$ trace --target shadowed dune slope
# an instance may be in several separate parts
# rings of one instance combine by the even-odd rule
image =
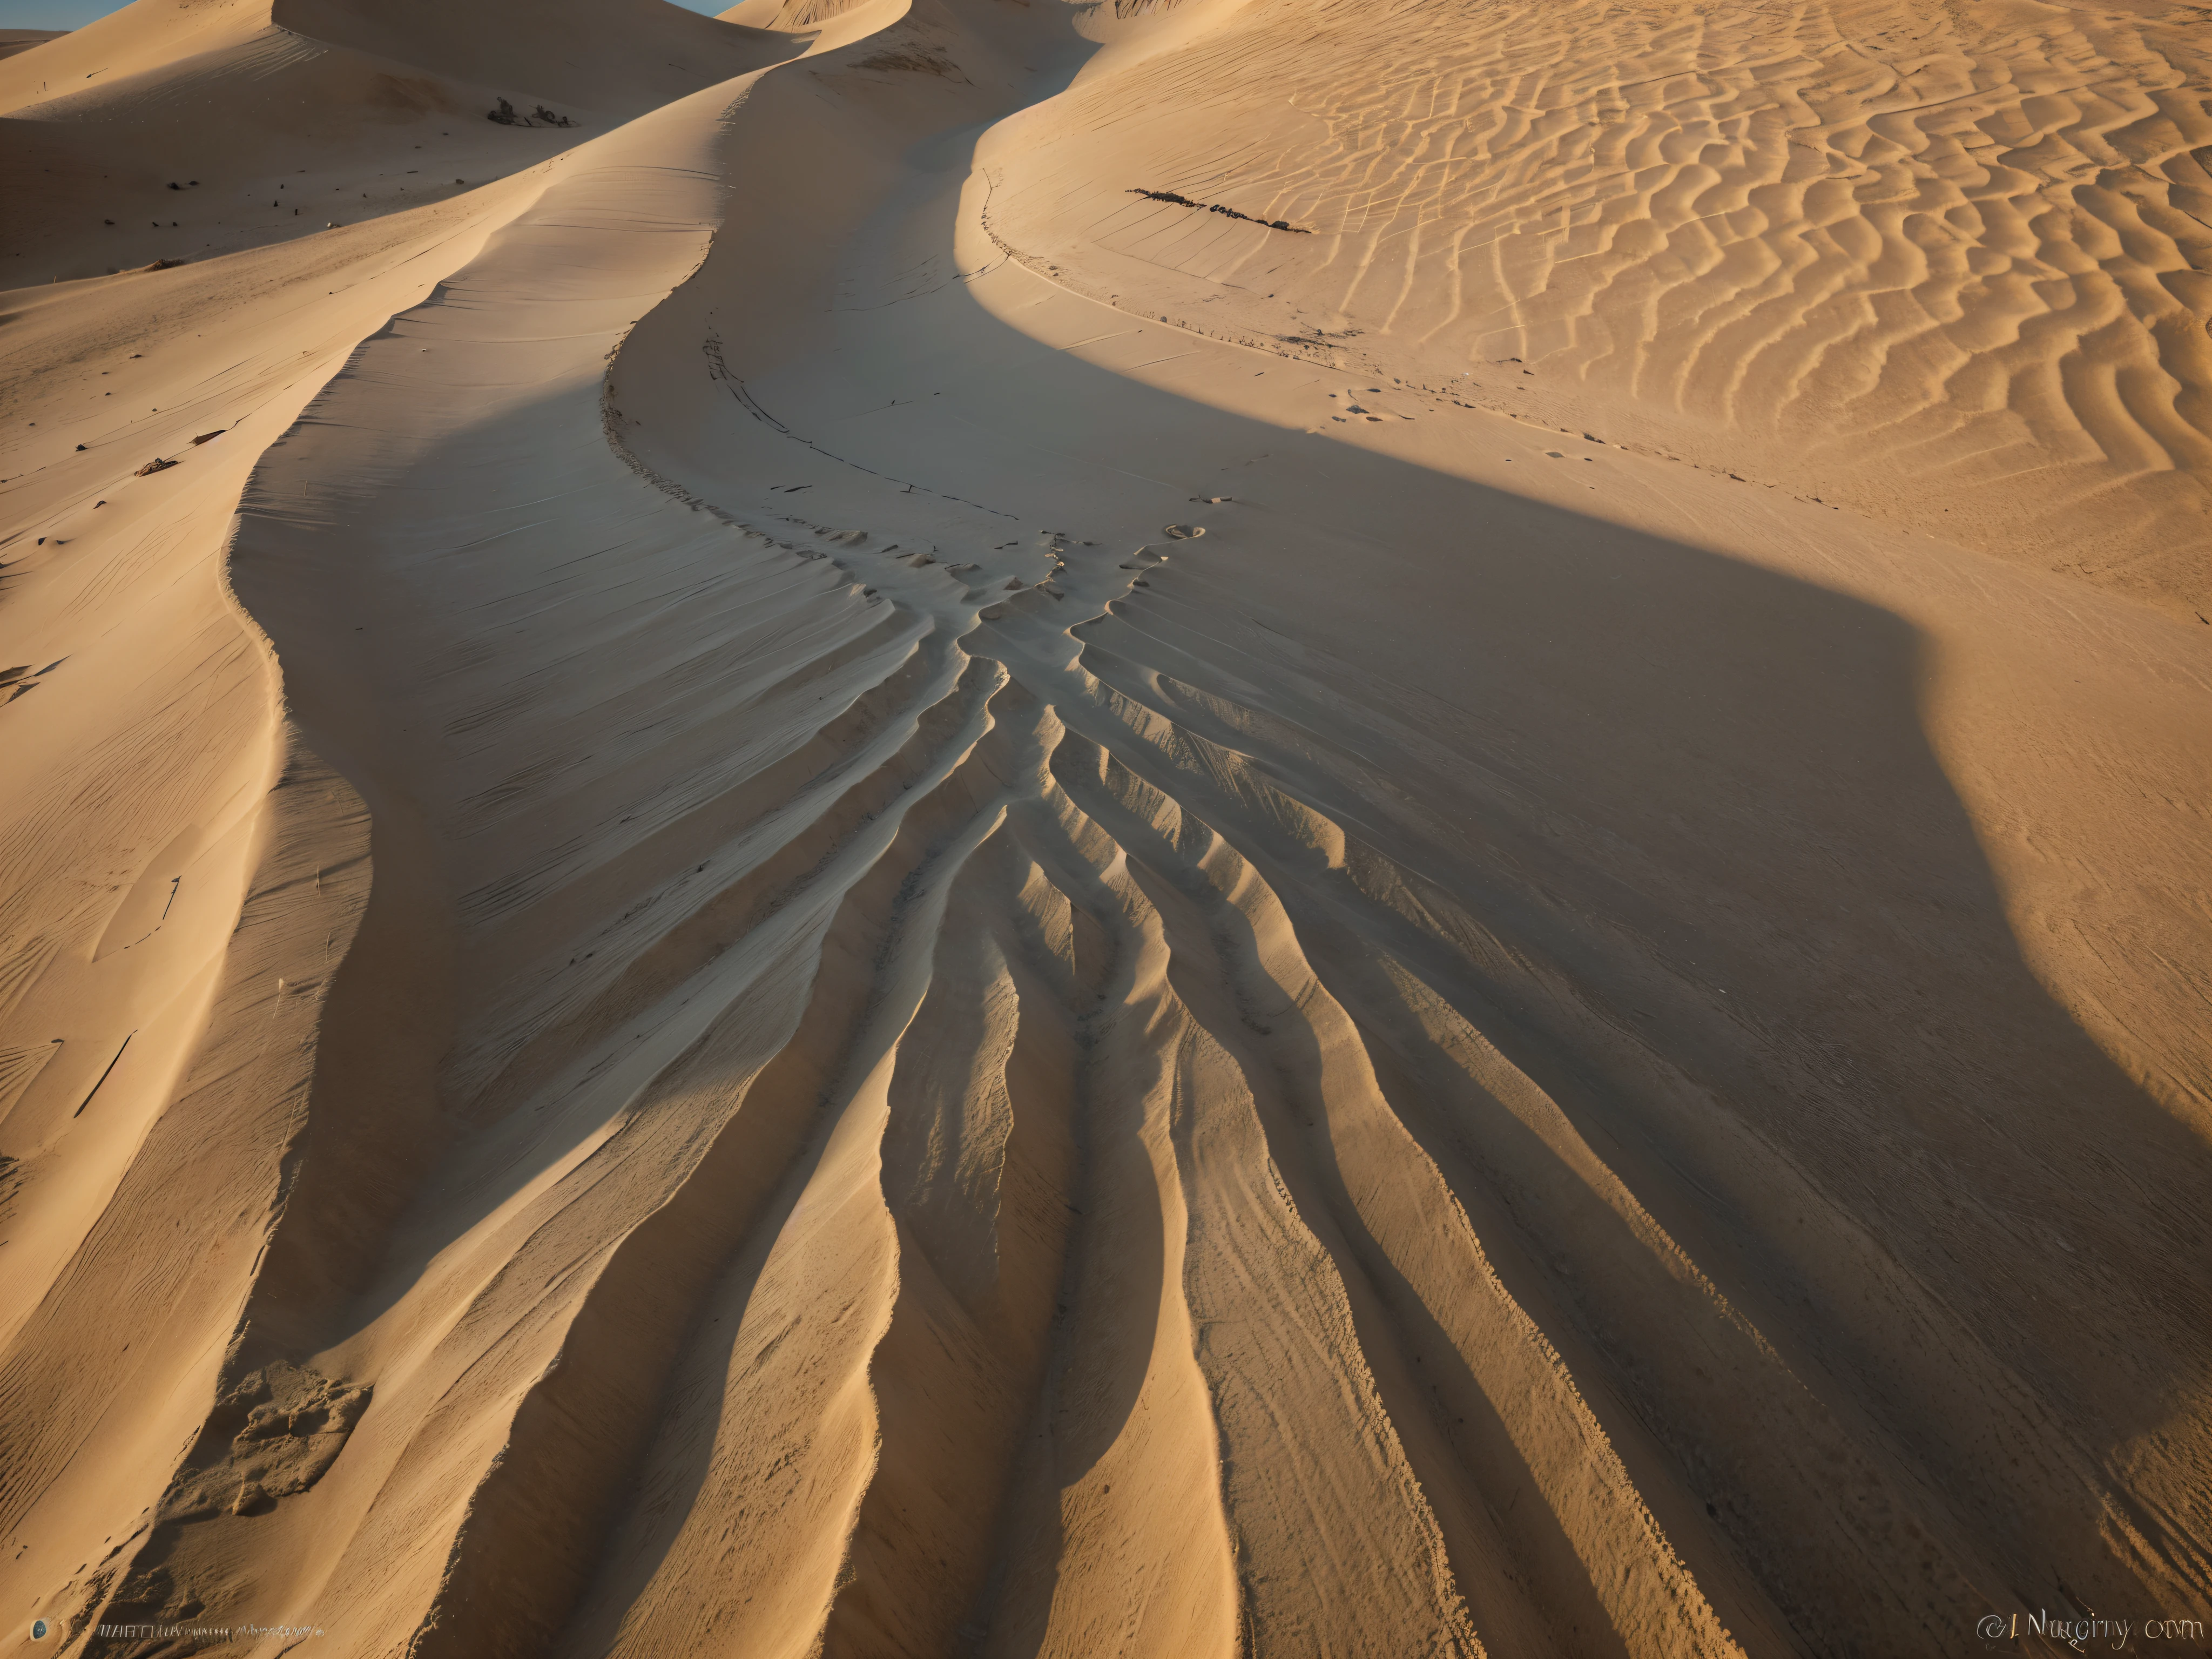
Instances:
[[[2202,499],[2191,250],[2007,199],[2084,295],[2125,292],[2093,328],[2040,279],[1966,278],[1998,231],[1801,178],[1804,133],[1922,200],[1950,188],[1879,17],[1401,11],[1363,37],[1328,0],[1064,9],[1040,0],[787,4],[684,38],[739,55],[697,90],[610,63],[603,123],[481,189],[178,270],[7,295],[0,732],[19,784],[0,801],[0,1595],[56,1622],[70,1655],[168,1652],[124,1626],[225,1626],[198,1649],[274,1659],[298,1638],[360,1656],[1059,1656],[1966,1655],[1985,1615],[2212,1617],[2206,835],[2207,645],[2174,544]],[[2205,89],[2164,16],[2021,10],[1940,21],[1961,122],[2040,121],[2054,179],[2096,146],[2035,63],[2195,131]],[[331,12],[318,40],[474,78],[512,21],[489,7]],[[2106,538],[2063,574],[2040,548],[2078,521]],[[2096,351],[2129,399],[2098,404],[2069,365]]]
[[[569,0],[568,4],[395,4],[383,0],[139,0],[99,21],[0,63],[0,183],[12,205],[0,238],[0,279],[13,288],[232,252],[447,199],[545,161],[578,141],[671,100],[793,55],[806,40],[709,19],[660,0]],[[503,104],[514,120],[488,120]]]

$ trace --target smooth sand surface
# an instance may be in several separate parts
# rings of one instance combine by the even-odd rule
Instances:
[[[2212,76],[2197,7],[1721,7],[1267,0],[750,0],[718,21],[643,0],[147,0],[0,65],[0,1604],[71,1653],[1431,1659],[2069,1652],[2053,1621],[2212,1622]]]

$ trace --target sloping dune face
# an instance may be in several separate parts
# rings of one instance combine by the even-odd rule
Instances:
[[[1098,249],[1078,268],[1118,288],[1149,265],[1187,278],[1158,285],[1180,308],[1212,300],[1236,329],[1313,338],[1315,361],[1487,383],[1492,403],[1525,365],[1539,408],[1553,386],[1609,394],[1611,438],[1648,443],[1717,470],[1749,472],[1994,552],[2205,611],[2212,344],[2206,330],[2211,64],[2193,8],[2045,4],[1503,7],[1407,3],[1378,6],[1254,7],[1131,75],[1103,77],[1034,125],[1054,135],[996,210],[1025,249]],[[1129,194],[1135,185],[1313,231],[1291,238]]]
[[[2204,80],[2164,11],[1684,12],[1217,1],[1066,10],[1041,0],[748,3],[720,35],[640,9],[587,52],[508,9],[319,6],[317,41],[489,87],[493,46],[600,117],[455,193],[173,270],[16,289],[5,306],[0,836],[0,1590],[74,1654],[877,1656],[1903,1655],[2067,1650],[2052,1621],[2212,1620],[2212,1255],[2198,1201],[2212,1171],[2203,494]],[[110,27],[155,92],[202,61],[216,21],[131,10]],[[654,80],[657,48],[750,53],[697,91]],[[64,112],[100,140],[161,102]]]
[[[66,281],[287,241],[458,197],[572,148],[581,131],[599,133],[672,100],[793,55],[804,40],[701,16],[656,0],[568,0],[515,15],[507,8],[370,0],[143,0],[0,65],[0,180],[11,208],[0,228],[0,280],[11,288]]]

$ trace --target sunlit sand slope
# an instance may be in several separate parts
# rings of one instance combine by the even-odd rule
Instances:
[[[1206,303],[1208,328],[1315,339],[1314,359],[1480,391],[1486,406],[1527,404],[1627,441],[2166,603],[2212,614],[2212,155],[2211,64],[2197,8],[1853,3],[1695,9],[1650,4],[1506,8],[1411,1],[1383,6],[1253,4],[1024,123],[1034,155],[1012,165],[994,214],[1018,243],[1123,295],[1144,289],[1181,318]],[[1312,233],[1285,234],[1131,194],[1162,191]]]
[[[2169,546],[2202,419],[2171,356],[2163,469],[2077,459],[2100,416],[2072,389],[1972,406],[1852,230],[1779,323],[1717,249],[1790,243],[1736,210],[1671,215],[1699,161],[1666,150],[1702,38],[1746,103],[1844,71],[1775,20],[1678,38],[1629,14],[1344,18],[1284,0],[1073,13],[995,0],[780,10],[808,55],[673,99],[497,184],[333,233],[155,275],[17,293],[0,576],[0,729],[24,782],[0,808],[1,1596],[59,1622],[67,1653],[133,1652],[118,1623],[309,1626],[358,1655],[925,1656],[1967,1655],[1992,1613],[2194,1616],[2212,1603],[2211,1254],[2193,1199],[2212,1171],[2204,772],[2208,651]],[[1620,258],[1583,267],[1508,237],[1413,227],[1534,213],[1545,191],[1618,215]],[[1632,100],[1666,184],[1571,122],[1491,125],[1558,85]],[[2040,529],[2099,519],[2116,556],[2069,575],[1977,548],[2001,510]],[[1771,170],[1814,240],[1787,139],[1746,115],[1731,167]],[[1977,465],[2014,479],[1955,530],[1942,511]],[[1966,55],[1989,85],[2020,72],[2025,24]],[[2135,16],[2094,22],[2109,69],[2156,36]],[[1260,189],[1197,162],[1243,125]],[[1785,374],[1779,356],[1854,303],[1893,345],[1838,324]],[[272,1632],[216,1645],[272,1659],[297,1638]]]

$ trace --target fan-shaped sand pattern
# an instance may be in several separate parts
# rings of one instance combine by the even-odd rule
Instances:
[[[1578,1656],[1972,1653],[1986,1613],[2197,1616],[2210,1599],[2204,1042],[2200,630],[2112,594],[1451,398],[1313,365],[1338,347],[1268,341],[1252,276],[1446,363],[1472,342],[1692,422],[1839,432],[1921,512],[1904,455],[2069,498],[2128,478],[2128,545],[2154,546],[2201,461],[2203,357],[2167,325],[2191,299],[2148,230],[2053,298],[2065,161],[2149,131],[2156,19],[2010,21],[1900,70],[1833,48],[1828,14],[1370,14],[1369,70],[1322,78],[1348,22],[1279,0],[1089,12],[932,3],[828,9],[806,57],[684,96],[468,197],[355,228],[339,263],[301,243],[161,276],[228,369],[121,368],[155,412],[77,454],[94,390],[47,370],[0,618],[64,660],[9,706],[27,784],[0,836],[0,1121],[11,1291],[0,1364],[5,1592],[61,1623],[66,1652],[155,1651],[118,1626],[309,1625],[357,1655]],[[1136,89],[1216,134],[1237,88],[1298,107],[1296,147],[1173,172],[1155,132],[1109,142]],[[141,300],[99,286],[24,310],[41,362],[108,362]],[[113,483],[118,455],[214,422],[234,423],[174,470]],[[1127,196],[1139,185],[1316,224],[1310,240]],[[2014,121],[2002,189],[1960,183],[1965,133]],[[2131,368],[2107,404],[2031,371],[2080,356]],[[2139,92],[2057,88],[2085,51]],[[1981,226],[1928,254],[1954,189]],[[275,1656],[293,1637],[238,1631],[216,1650]]]

